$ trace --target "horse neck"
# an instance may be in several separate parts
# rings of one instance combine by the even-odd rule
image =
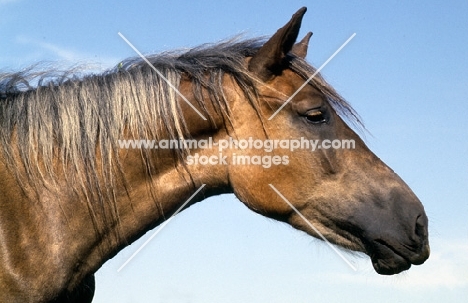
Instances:
[[[95,248],[96,252],[104,249],[109,254],[107,258],[138,238],[152,228],[160,224],[172,216],[183,205],[187,202],[183,209],[210,196],[232,192],[228,179],[227,165],[188,165],[184,163],[186,159],[172,149],[145,150],[135,149],[120,149],[119,158],[123,179],[116,191],[115,206],[118,222],[108,231],[110,246],[102,240]],[[203,91],[203,105],[196,101],[189,81],[183,81],[180,86],[180,91],[196,109],[208,119],[202,119],[194,109],[180,98],[178,100],[185,124],[190,132],[190,137],[197,141],[207,140],[211,137],[214,142],[227,136],[227,132],[223,118],[215,108],[207,94]],[[214,151],[209,149],[190,150],[190,155],[211,156]],[[202,185],[206,186],[195,196],[188,200]],[[162,140],[167,140],[171,136],[163,135]],[[140,138],[151,140],[152,138]]]

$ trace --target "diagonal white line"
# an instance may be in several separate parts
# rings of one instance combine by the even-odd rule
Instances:
[[[279,111],[280,111],[298,94],[315,76],[333,59],[350,41],[355,37],[356,33],[354,33],[332,54],[308,79],[296,90],[296,92],[289,97],[281,106],[281,107],[276,110],[275,113],[272,114],[268,120],[270,120],[277,115]]]
[[[135,251],[127,260],[123,265],[121,265],[117,272],[119,272],[137,255],[154,237],[171,221],[173,217],[179,213],[203,188],[207,184],[203,184],[183,203],[171,217],[161,224],[157,230]]]
[[[119,31],[118,34],[135,52],[153,69],[170,87],[191,107],[203,120],[207,120],[193,105],[173,84],[157,69],[156,69],[150,61],[122,34]]]
[[[350,263],[350,261],[343,256],[323,235],[308,219],[304,216],[286,199],[272,184],[269,184],[270,187],[288,204],[309,226],[310,227],[318,234],[321,239],[327,243],[329,247],[349,265],[354,271],[358,271],[356,267]]]

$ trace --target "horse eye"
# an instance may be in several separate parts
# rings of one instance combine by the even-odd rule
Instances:
[[[321,110],[320,109],[316,109],[310,111],[305,114],[305,118],[306,118],[308,122],[315,123],[313,124],[323,123],[327,121],[325,113]]]

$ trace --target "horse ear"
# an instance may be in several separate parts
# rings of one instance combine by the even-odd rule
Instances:
[[[291,51],[297,38],[303,17],[307,9],[303,7],[296,12],[288,23],[277,31],[258,51],[252,58],[249,63],[248,69],[257,75],[261,80],[266,81],[279,74],[284,68],[284,60],[287,53]]]
[[[306,34],[306,36],[298,43],[294,44],[293,49],[292,47],[291,53],[300,58],[305,59],[306,55],[307,55],[308,45],[311,37],[313,33],[311,32],[310,32]]]

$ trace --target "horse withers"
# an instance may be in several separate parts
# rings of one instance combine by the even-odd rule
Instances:
[[[421,203],[408,186],[387,166],[369,150],[361,139],[343,120],[359,124],[359,118],[347,102],[319,75],[309,79],[317,70],[305,61],[310,33],[300,42],[295,43],[306,8],[302,8],[268,40],[232,40],[179,52],[166,53],[147,57],[154,69],[141,59],[129,59],[103,74],[82,76],[59,75],[55,72],[32,69],[0,76],[0,245],[0,302],[91,302],[94,291],[94,274],[101,265],[146,232],[170,218],[197,189],[206,185],[184,208],[211,195],[233,193],[250,209],[265,216],[284,222],[315,237],[322,236],[335,245],[368,254],[377,273],[396,274],[424,261],[429,257],[428,220]],[[209,148],[182,145],[175,148],[126,148],[119,142],[141,139],[158,142],[187,140],[238,143],[227,145],[222,151],[222,161],[191,161],[196,154],[200,160],[220,154],[219,144]],[[341,141],[354,142],[350,148],[282,148],[281,141],[326,143]],[[238,142],[280,142],[277,149],[240,147]]]

